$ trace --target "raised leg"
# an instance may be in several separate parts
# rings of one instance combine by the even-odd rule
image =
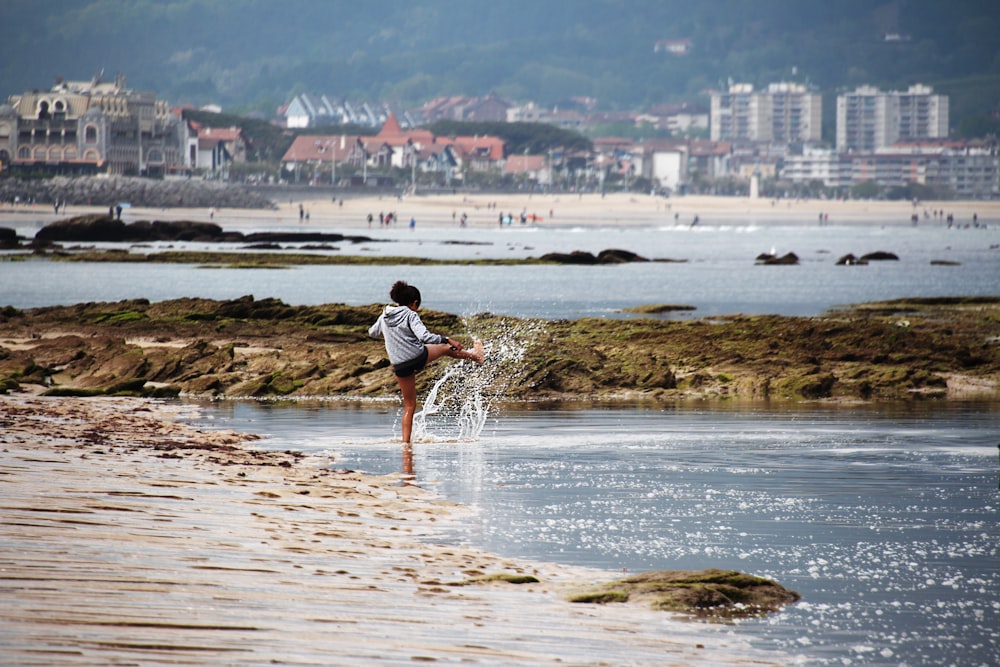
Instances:
[[[427,345],[428,353],[428,364],[443,356],[447,356],[453,358],[473,361],[478,364],[483,364],[485,360],[484,346],[480,340],[474,341],[472,350],[464,349],[457,350],[446,344]]]

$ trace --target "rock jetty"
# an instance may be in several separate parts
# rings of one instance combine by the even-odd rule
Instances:
[[[161,180],[121,176],[93,177],[57,177],[45,180],[0,179],[0,201],[33,202],[52,205],[58,201],[70,205],[93,205],[110,206],[125,203],[140,207],[163,208],[179,207],[198,208],[204,207],[258,209],[271,209],[275,206],[269,198],[246,186],[205,180],[194,178]]]

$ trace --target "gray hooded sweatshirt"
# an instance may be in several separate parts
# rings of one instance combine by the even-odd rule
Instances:
[[[385,340],[386,349],[390,362],[394,365],[416,359],[422,352],[425,344],[447,343],[447,336],[431,333],[422,322],[418,314],[407,306],[387,305],[381,315],[368,331],[370,337]]]

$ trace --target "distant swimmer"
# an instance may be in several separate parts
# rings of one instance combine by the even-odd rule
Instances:
[[[420,291],[414,286],[400,280],[393,284],[389,295],[395,305],[387,305],[380,316],[368,331],[370,338],[384,339],[387,354],[392,365],[403,399],[402,440],[406,445],[411,442],[412,425],[417,402],[415,383],[415,374],[443,356],[472,361],[483,365],[485,358],[484,346],[480,340],[473,341],[473,351],[466,350],[459,342],[445,335],[431,333],[422,322],[418,313],[421,303]]]

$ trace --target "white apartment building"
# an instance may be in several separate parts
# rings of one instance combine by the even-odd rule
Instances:
[[[874,182],[882,188],[901,187],[911,183],[937,187],[961,198],[995,198],[1000,196],[1000,157],[996,147],[984,142],[938,142],[900,143],[874,151],[842,153],[826,149],[811,149],[803,151],[802,155],[788,156],[782,161],[781,177],[796,183],[807,184],[813,181],[822,181],[826,186],[843,189],[868,181]]]
[[[914,85],[904,92],[883,92],[872,86],[861,86],[853,92],[837,96],[836,145],[838,152],[858,151],[865,152],[874,151],[901,141],[912,141],[947,138],[949,129],[949,102],[947,96],[933,94],[931,88],[923,85]]]
[[[821,95],[809,91],[804,85],[784,82],[770,84],[766,91],[755,91],[752,84],[733,84],[725,93],[716,93],[711,96],[710,123],[710,136],[713,141],[745,141],[782,143],[817,142],[821,139],[822,119],[822,102]]]

